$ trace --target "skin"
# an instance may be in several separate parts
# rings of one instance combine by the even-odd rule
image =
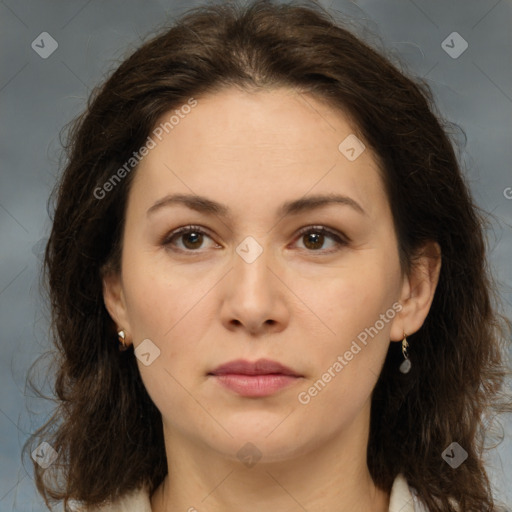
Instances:
[[[357,131],[346,116],[307,94],[284,88],[249,93],[232,88],[199,98],[197,106],[142,159],[129,194],[124,233],[121,272],[104,277],[104,300],[110,315],[135,348],[148,338],[161,352],[148,367],[137,360],[143,382],[162,415],[169,474],[151,497],[152,512],[241,510],[317,511],[388,511],[390,496],[373,484],[366,462],[371,396],[390,344],[420,329],[430,307],[441,267],[438,245],[427,244],[411,274],[405,275],[400,267],[391,211],[375,158],[368,147],[356,160],[350,161],[337,149],[341,141]],[[288,387],[264,398],[245,398],[220,386],[215,377],[206,375],[219,365],[238,358],[254,361],[262,357],[279,361],[303,375]],[[396,302],[403,307],[308,404],[299,403],[298,394],[309,389],[350,347],[357,335],[376,322]],[[364,209],[364,214],[348,205],[333,204],[279,218],[276,211],[283,202],[333,192],[350,197]],[[171,192],[205,196],[230,208],[231,218],[196,211],[177,203],[146,213],[153,204]],[[264,252],[249,264],[235,250],[248,235],[255,239]],[[257,447],[262,457],[252,468],[243,464],[236,454],[248,441]],[[331,236],[297,234],[301,228],[321,225],[350,239],[339,246]],[[207,234],[176,236],[167,246],[161,241],[175,229],[192,224],[200,226]]]

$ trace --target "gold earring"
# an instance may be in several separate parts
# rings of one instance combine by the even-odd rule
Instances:
[[[128,349],[128,345],[125,342],[126,335],[125,334],[124,330],[119,330],[117,334],[118,334],[119,344],[119,349],[120,351],[124,351]]]
[[[411,368],[412,365],[410,360],[408,356],[407,348],[409,347],[406,336],[405,332],[403,333],[402,348],[402,352],[404,357],[404,361],[401,364],[399,368],[400,372],[405,374],[409,372]]]

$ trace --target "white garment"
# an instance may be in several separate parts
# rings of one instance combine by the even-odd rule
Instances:
[[[93,508],[82,508],[76,504],[74,509],[77,512],[152,512],[151,507],[149,494],[145,489],[140,489],[124,496],[116,502]],[[409,487],[407,482],[403,475],[399,474],[395,479],[391,490],[390,499],[389,512],[428,512],[425,506],[419,501],[413,488]],[[190,510],[194,510],[192,506]]]

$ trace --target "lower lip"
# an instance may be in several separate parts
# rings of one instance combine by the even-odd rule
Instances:
[[[282,389],[299,380],[299,377],[279,374],[257,375],[233,374],[227,374],[223,375],[213,375],[220,384],[244,397],[262,397],[270,395]]]

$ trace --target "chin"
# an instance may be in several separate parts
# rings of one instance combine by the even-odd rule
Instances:
[[[243,464],[245,459],[266,463],[282,462],[293,458],[308,451],[315,443],[314,438],[308,443],[309,439],[301,428],[290,430],[291,424],[285,425],[289,419],[280,424],[287,415],[282,415],[278,421],[262,422],[252,423],[247,419],[244,424],[224,423],[225,428],[234,437],[230,437],[224,432],[212,439],[211,432],[205,433],[204,442],[217,452],[232,460],[240,460]]]

